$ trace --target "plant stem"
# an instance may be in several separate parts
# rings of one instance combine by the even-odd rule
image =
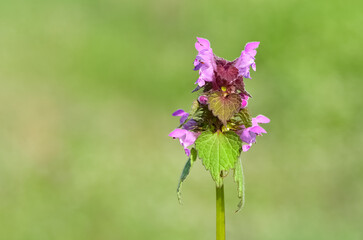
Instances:
[[[224,194],[224,185],[220,186],[222,187],[216,187],[216,240],[225,240],[225,213]]]

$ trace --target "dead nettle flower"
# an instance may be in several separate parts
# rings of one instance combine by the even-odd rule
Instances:
[[[241,152],[249,150],[253,143],[256,143],[256,137],[266,132],[263,128],[259,126],[259,123],[267,123],[271,120],[262,115],[252,118],[247,107],[248,101],[252,96],[245,90],[244,78],[251,78],[250,73],[251,68],[256,72],[256,67],[255,58],[259,42],[253,42],[247,43],[240,56],[236,59],[232,61],[228,61],[215,55],[207,39],[198,38],[195,47],[198,53],[194,61],[194,70],[199,72],[199,77],[196,82],[198,86],[193,92],[200,92],[199,96],[193,103],[191,111],[188,113],[180,109],[173,113],[173,116],[180,116],[180,126],[169,134],[169,137],[178,138],[185,151],[189,159],[184,169],[178,188],[178,196],[180,199],[180,187],[189,172],[189,169],[197,157],[202,160],[204,166],[211,174],[218,188],[223,187],[223,179],[230,170],[234,170],[235,180],[238,184],[238,193],[242,203],[243,193],[243,184],[242,167],[239,159]]]

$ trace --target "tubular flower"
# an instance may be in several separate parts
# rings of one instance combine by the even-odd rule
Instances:
[[[236,67],[239,71],[239,75],[244,77],[247,78],[251,78],[250,75],[250,68],[251,66],[254,71],[256,71],[256,68],[255,57],[257,53],[255,49],[259,47],[260,42],[251,42],[246,44],[245,48],[241,53],[240,57],[237,59],[236,63]]]
[[[240,137],[243,142],[247,143],[247,145],[243,145],[242,149],[243,149],[244,152],[248,151],[252,145],[252,144],[256,142],[256,136],[258,135],[262,135],[262,133],[267,133],[265,129],[260,126],[259,127],[259,123],[269,123],[270,121],[270,119],[262,115],[258,115],[257,117],[253,118],[252,119],[252,126],[245,129],[243,125],[243,129],[237,132],[238,134],[239,132]]]
[[[177,128],[169,134],[170,137],[177,138],[179,139],[180,143],[183,147],[187,156],[189,157],[190,155],[190,149],[189,151],[188,147],[194,144],[196,140],[200,133],[192,132],[185,129],[179,129]]]
[[[181,109],[179,109],[173,113],[172,116],[178,116],[182,117],[180,119],[180,124],[183,124],[188,117],[189,115],[190,114]]]
[[[196,83],[201,87],[205,85],[205,82],[211,82],[214,80],[215,58],[212,48],[210,48],[210,44],[208,40],[206,39],[201,38],[197,38],[197,42],[195,43],[195,47],[198,52],[198,54],[194,62],[194,69],[195,71],[199,70],[199,77]]]

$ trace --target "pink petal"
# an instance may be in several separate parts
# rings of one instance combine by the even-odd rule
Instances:
[[[176,128],[178,129],[173,130],[169,135],[171,137],[175,138],[179,138],[183,137],[186,133],[187,132],[188,132],[187,130]]]
[[[246,152],[249,150],[252,144],[248,144],[250,145],[243,145],[242,148],[243,151]]]
[[[254,63],[251,65],[253,70],[256,71],[256,63]]]
[[[255,56],[257,52],[255,49],[259,47],[260,42],[249,42],[251,43],[247,43],[245,47],[245,51],[250,55],[253,57],[255,57]]]
[[[188,148],[184,148],[185,154],[189,157],[191,152]]]
[[[210,48],[210,42],[206,39],[202,38],[198,38],[197,36],[197,42],[195,44],[195,49],[196,47],[197,51],[200,51],[207,48],[207,49]]]
[[[257,134],[267,133],[266,130],[259,126],[253,126],[255,127],[251,127],[250,131]]]
[[[245,128],[247,129],[243,129],[242,133],[240,134],[240,138],[243,142],[248,143],[250,143],[255,142],[256,136],[257,135],[249,130],[252,128]]]
[[[201,78],[200,77],[197,81],[199,87],[203,87],[205,85],[205,81]]]
[[[269,123],[270,121],[270,119],[263,115],[259,115],[254,118],[257,123]]]

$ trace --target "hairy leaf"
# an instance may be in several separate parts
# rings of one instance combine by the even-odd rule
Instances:
[[[247,108],[243,108],[231,118],[230,125],[231,123],[232,127],[237,127],[237,128],[242,125],[243,125],[247,128],[252,126],[252,119],[249,113]],[[232,128],[236,130],[238,129],[234,128]]]
[[[180,178],[177,189],[177,195],[179,203],[181,203],[181,190],[182,184],[186,179],[189,174],[190,170],[191,167],[196,160],[197,156],[197,153],[195,148],[193,148],[192,147],[190,156],[184,167],[181,175]]]
[[[215,116],[216,116],[221,120],[224,125],[226,125],[228,120],[236,113],[240,110],[241,104],[241,97],[237,94],[229,94],[225,96],[224,97],[224,93],[220,92],[216,92],[209,95],[208,100],[208,106]]]
[[[237,187],[238,197],[240,200],[239,205],[238,203],[237,208],[236,212],[239,212],[243,206],[245,201],[244,190],[244,181],[243,168],[241,159],[239,159],[236,163],[234,171],[234,180],[237,184]]]
[[[201,158],[206,169],[210,171],[213,179],[219,188],[223,183],[221,175],[221,171],[227,171],[234,168],[236,163],[237,159],[241,152],[242,143],[239,136],[234,132],[230,131],[222,133],[223,132],[218,131],[214,133],[210,131],[206,131],[201,134],[195,142],[198,153],[199,158]]]

